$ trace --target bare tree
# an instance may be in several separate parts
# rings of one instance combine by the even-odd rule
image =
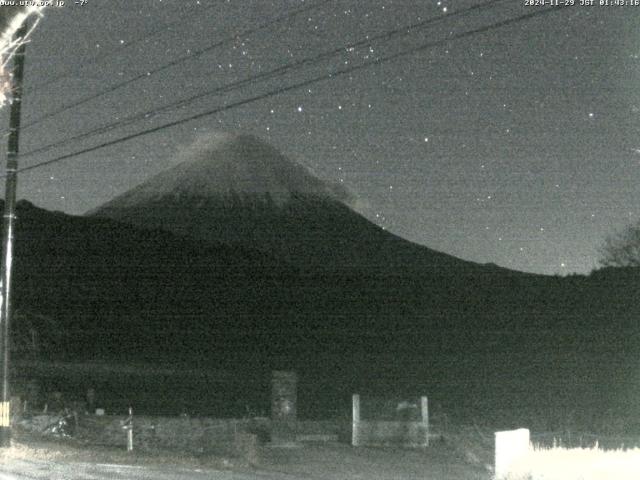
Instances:
[[[607,238],[604,244],[600,250],[601,257],[599,263],[605,267],[640,267],[640,223],[625,227],[622,231]]]
[[[44,6],[8,6],[4,5],[0,7],[0,106],[5,104],[11,88],[10,74],[4,69],[20,44],[26,41],[30,34],[36,26],[37,20],[24,35],[16,36],[16,33],[31,15],[41,16]]]

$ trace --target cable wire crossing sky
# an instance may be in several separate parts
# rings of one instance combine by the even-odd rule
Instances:
[[[639,219],[636,202],[640,173],[640,144],[638,138],[640,51],[640,6],[608,7],[603,5],[539,6],[504,0],[372,0],[364,3],[356,0],[148,0],[103,2],[88,0],[46,9],[46,17],[32,35],[26,59],[19,195],[44,208],[81,215],[179,162],[181,152],[215,131],[242,132],[257,135],[322,178],[342,184],[358,198],[358,211],[382,227],[412,241],[474,262],[493,263],[516,270],[552,274],[587,273],[598,265],[599,249],[608,236]]]

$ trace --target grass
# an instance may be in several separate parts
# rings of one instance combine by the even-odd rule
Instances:
[[[108,446],[96,446],[71,438],[50,438],[23,432],[14,431],[10,448],[0,452],[0,463],[20,459],[57,462],[80,462],[133,465],[169,465],[187,467],[202,467],[220,470],[236,469],[242,471],[250,467],[243,459],[229,455],[212,453],[205,455],[196,455],[181,451],[174,451],[154,449],[138,450],[129,453],[123,448]]]
[[[548,448],[534,447],[527,456],[516,463],[511,470],[508,480],[608,480],[612,479],[621,480],[638,480],[640,473],[640,448],[611,450],[602,450],[597,444],[591,448],[564,448],[560,447]]]

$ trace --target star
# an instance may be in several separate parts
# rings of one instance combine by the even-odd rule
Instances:
[[[640,72],[637,47],[619,31],[631,31],[640,19],[640,8],[616,15],[578,9],[568,15],[559,9],[535,22],[517,22],[517,15],[530,13],[522,4],[501,12],[476,9],[473,22],[460,21],[456,9],[465,10],[467,1],[451,10],[447,1],[417,2],[410,12],[398,2],[371,0],[356,8],[309,1],[260,1],[260,19],[229,1],[204,14],[208,2],[164,2],[136,0],[135,5],[108,15],[89,15],[81,24],[64,15],[49,15],[45,27],[61,34],[32,37],[23,115],[27,124],[58,108],[141,74],[144,78],[24,130],[24,152],[138,115],[142,121],[73,142],[46,155],[62,155],[165,123],[177,122],[176,126],[96,151],[90,156],[73,158],[21,178],[20,193],[47,208],[80,214],[174,164],[181,151],[212,130],[237,131],[266,137],[274,147],[325,178],[348,181],[372,209],[396,220],[399,235],[472,261],[487,260],[509,268],[556,274],[560,262],[546,245],[527,243],[527,264],[505,238],[483,245],[471,234],[461,240],[461,228],[485,236],[500,226],[520,239],[536,231],[538,239],[557,234],[558,249],[574,252],[562,260],[568,271],[588,272],[595,265],[598,243],[614,225],[634,221],[627,208],[635,202],[630,185],[640,184],[640,150],[629,139],[640,138],[640,97],[632,81]],[[518,29],[500,28],[455,39],[457,35],[481,25],[490,27],[502,20],[513,20]],[[281,22],[269,22],[290,13],[281,9],[283,4],[312,9]],[[172,108],[174,102],[220,88],[224,91]],[[408,29],[410,25],[438,17],[438,29]],[[69,34],[92,40],[84,47],[59,41]],[[220,110],[180,126],[184,118],[214,109]],[[613,175],[601,175],[605,160],[620,169]],[[595,201],[608,206],[609,217],[592,210]],[[197,59],[193,54],[216,43],[221,44]],[[567,220],[557,228],[546,224],[548,218]],[[58,192],[41,191],[41,184],[61,186]],[[134,159],[132,154],[143,151],[154,161]],[[548,38],[563,38],[563,49],[550,44]],[[179,63],[157,75],[155,68],[173,62]],[[483,215],[469,216],[468,203]],[[55,74],[64,73],[66,78],[52,84]],[[41,161],[34,157],[25,158],[25,164]],[[525,74],[523,66],[537,65]],[[171,28],[157,28],[175,21]]]

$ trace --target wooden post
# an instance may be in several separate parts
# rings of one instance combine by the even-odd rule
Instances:
[[[352,446],[359,446],[360,444],[359,432],[360,428],[360,396],[357,394],[353,394],[352,399]]]
[[[425,446],[429,447],[429,433],[430,435],[429,426],[428,400],[427,396],[421,396],[421,416],[424,429],[425,433]]]

